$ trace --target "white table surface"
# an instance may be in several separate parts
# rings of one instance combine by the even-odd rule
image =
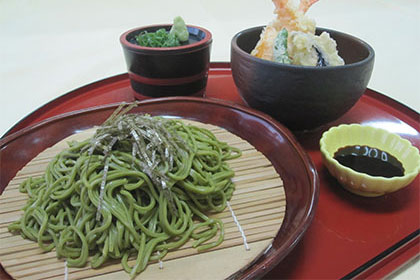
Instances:
[[[80,86],[127,71],[119,40],[120,34],[129,29],[147,24],[170,23],[175,15],[181,15],[187,23],[205,27],[212,32],[213,38],[211,61],[230,61],[230,39],[239,31],[253,26],[264,25],[273,19],[273,3],[269,0],[184,0],[172,1],[156,0],[150,1],[139,0],[0,0],[0,136],[25,116],[49,101]],[[420,58],[418,51],[420,44],[420,0],[321,0],[308,10],[308,15],[316,20],[318,26],[334,29],[351,34],[368,42],[375,50],[376,56],[374,70],[368,87],[378,91],[420,112],[420,102],[418,84],[420,77]],[[399,279],[415,278],[420,276],[420,266],[418,262],[395,277]]]

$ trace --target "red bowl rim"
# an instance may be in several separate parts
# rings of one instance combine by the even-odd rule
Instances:
[[[202,27],[197,26],[193,25],[187,25],[187,27],[192,28],[198,29],[205,33],[205,37],[201,40],[197,42],[190,44],[173,47],[148,47],[137,45],[132,43],[127,40],[127,35],[133,32],[140,30],[145,30],[151,28],[156,28],[161,27],[163,28],[168,27],[173,25],[171,24],[154,24],[156,25],[151,25],[133,28],[123,33],[120,37],[120,43],[125,47],[131,49],[145,51],[154,51],[158,52],[167,51],[172,51],[190,49],[203,45],[209,44],[212,40],[212,35],[210,31]]]

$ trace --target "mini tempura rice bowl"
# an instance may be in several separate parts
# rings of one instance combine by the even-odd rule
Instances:
[[[243,100],[251,107],[266,113],[293,130],[303,130],[314,129],[337,119],[353,107],[363,94],[370,79],[374,64],[374,49],[365,42],[348,34],[328,29],[316,28],[316,34],[320,34],[325,30],[336,41],[338,53],[345,61],[345,65],[319,67],[284,64],[255,57],[250,54],[256,45],[264,26],[260,26],[243,30],[234,36],[231,43],[231,64],[234,81]]]

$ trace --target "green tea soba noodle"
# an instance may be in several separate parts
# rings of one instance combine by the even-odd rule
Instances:
[[[220,220],[211,218],[207,214],[223,211],[234,190],[234,185],[231,180],[234,174],[225,161],[240,156],[241,151],[220,141],[208,130],[185,124],[179,120],[162,118],[136,114],[127,114],[131,106],[118,108],[110,118],[98,129],[92,138],[81,142],[70,142],[69,147],[54,157],[41,177],[28,179],[20,185],[19,190],[28,194],[29,198],[24,208],[23,216],[8,227],[11,232],[19,232],[25,238],[36,241],[45,252],[55,248],[57,255],[66,259],[68,266],[82,267],[89,263],[95,269],[110,259],[120,259],[124,269],[133,277],[145,269],[149,261],[161,260],[169,251],[178,248],[190,240],[197,251],[206,250],[219,245],[223,240],[224,233],[223,224]],[[129,259],[135,259],[134,265],[130,266]]]

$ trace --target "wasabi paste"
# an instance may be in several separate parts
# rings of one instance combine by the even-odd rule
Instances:
[[[180,42],[183,42],[188,41],[189,37],[189,33],[185,23],[182,17],[178,16],[174,18],[173,25],[169,33],[172,34],[173,34],[178,38]]]

